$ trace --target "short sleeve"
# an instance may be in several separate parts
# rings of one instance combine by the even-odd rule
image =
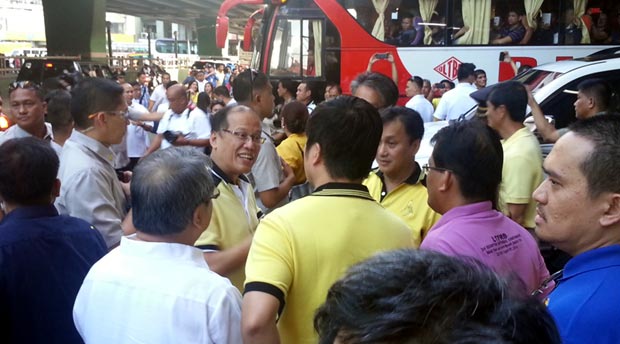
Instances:
[[[536,184],[539,173],[531,160],[523,156],[514,156],[509,160],[510,167],[503,170],[502,182],[504,183],[504,196],[503,200],[505,203],[516,204],[528,204],[531,199],[534,185]]]
[[[282,305],[291,285],[293,280],[294,270],[292,247],[292,242],[290,236],[290,229],[287,224],[281,223],[282,219],[276,215],[270,214],[261,221],[254,236],[246,264],[246,271],[245,292],[257,290],[272,294],[270,286],[278,289],[283,294],[277,295],[272,295],[280,300]]]
[[[281,164],[280,159],[272,142],[267,138],[261,148],[256,161],[252,169],[252,174],[255,180],[255,189],[257,192],[261,192],[273,189],[278,187],[280,183]]]

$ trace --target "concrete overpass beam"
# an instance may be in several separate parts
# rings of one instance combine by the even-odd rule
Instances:
[[[43,5],[48,55],[65,55],[70,56],[81,55],[82,59],[105,61],[107,57],[106,46],[106,26],[105,22],[106,6],[106,0],[43,0]]]
[[[216,16],[202,16],[196,20],[196,29],[198,41],[198,54],[202,56],[221,56],[222,54],[221,49],[216,48],[215,39],[216,33],[215,29],[216,23]]]

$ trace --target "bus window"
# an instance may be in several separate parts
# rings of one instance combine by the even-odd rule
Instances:
[[[283,19],[278,21],[274,38],[272,44],[273,48],[271,58],[270,67],[270,74],[276,76],[319,77],[323,75],[321,53],[323,49],[322,45],[323,25],[321,20],[287,19]]]

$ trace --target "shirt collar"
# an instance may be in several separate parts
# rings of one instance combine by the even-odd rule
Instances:
[[[415,167],[413,172],[412,173],[408,178],[403,181],[403,183],[411,185],[414,185],[422,181],[425,177],[418,163],[414,161]],[[379,178],[381,179],[383,185],[384,183],[385,185],[384,178],[384,174],[379,168],[376,173]]]
[[[620,266],[620,245],[616,244],[610,246],[602,247],[587,251],[576,256],[569,260],[563,271],[563,277],[559,280],[560,282],[585,272],[602,269],[612,266]]]
[[[455,207],[446,212],[433,227],[439,227],[447,223],[456,218],[473,215],[478,213],[485,212],[493,210],[491,201],[484,201],[482,202],[473,203]]]
[[[331,182],[317,187],[311,195],[314,196],[336,196],[353,197],[371,200],[374,201],[368,190],[366,186],[356,183],[343,183]]]
[[[114,162],[115,156],[113,151],[109,148],[104,145],[100,142],[74,129],[68,141],[69,142],[74,142],[85,147],[87,149],[91,151],[109,163],[114,167]]]
[[[212,161],[211,173],[212,175],[215,179],[214,181],[216,186],[222,181],[223,181],[228,184],[235,185],[236,185],[232,180],[216,163]],[[249,183],[249,181],[245,175],[241,174],[240,176],[239,174],[239,179],[247,183]]]
[[[34,136],[32,134],[28,132],[23,129],[18,125],[14,125],[15,129],[14,136],[16,138],[21,138]],[[46,133],[42,139],[47,141],[51,141],[53,139],[53,135],[52,131],[51,124],[50,124],[46,122],[44,124],[46,129]]]
[[[26,219],[46,217],[58,216],[58,211],[54,206],[50,204],[51,205],[35,206],[31,206],[19,207],[15,209],[8,213],[4,219],[4,221],[8,221],[22,219]]]

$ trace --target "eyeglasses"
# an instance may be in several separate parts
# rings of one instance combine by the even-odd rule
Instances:
[[[265,138],[263,138],[261,134],[259,134],[251,135],[244,132],[238,131],[231,131],[227,129],[222,129],[222,131],[231,134],[241,141],[245,143],[250,141],[253,143],[258,144],[262,144],[265,142]]]
[[[220,196],[220,192],[218,188],[216,187],[213,192],[211,196],[207,199],[203,201],[204,204],[209,205],[209,204],[212,200],[216,199]]]
[[[437,167],[430,166],[429,164],[426,164],[422,166],[422,170],[423,170],[425,174],[428,174],[430,170],[433,170],[441,172],[449,172],[453,173],[453,171],[449,169]]]
[[[13,92],[15,90],[20,88],[23,89],[28,89],[39,90],[41,86],[37,83],[30,81],[17,81],[9,84],[9,93]]]
[[[112,114],[110,115],[121,116],[127,118],[128,116],[128,112],[125,110],[118,110],[116,111],[101,111],[93,113],[88,116],[88,119],[93,119],[97,114],[101,113]]]

